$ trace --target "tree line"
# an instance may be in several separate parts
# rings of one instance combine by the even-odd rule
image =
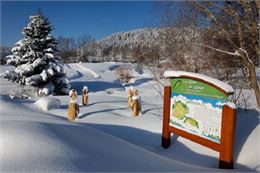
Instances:
[[[71,37],[67,37],[59,36],[57,39],[57,47],[60,52],[63,62],[68,63],[78,62],[81,61],[86,62],[87,60],[86,56],[83,56],[83,52],[79,50],[84,50],[84,47],[88,44],[94,43],[95,41],[95,40],[91,35],[85,34],[81,36],[80,36],[77,38]]]

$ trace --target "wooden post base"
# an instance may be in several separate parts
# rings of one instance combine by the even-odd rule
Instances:
[[[171,139],[163,137],[162,136],[162,141],[161,146],[166,149],[170,147],[169,146],[171,145]]]
[[[221,161],[220,159],[219,164],[219,168],[224,169],[233,169],[234,168],[233,163],[234,162],[229,162]]]

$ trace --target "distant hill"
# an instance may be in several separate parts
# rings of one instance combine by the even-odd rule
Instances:
[[[110,61],[133,62],[141,62],[146,61],[150,63],[157,64],[162,62],[169,63],[169,59],[167,59],[172,52],[173,51],[187,55],[187,57],[191,56],[195,52],[200,52],[197,50],[191,50],[187,48],[187,50],[179,49],[178,46],[180,45],[174,45],[170,48],[166,48],[164,43],[167,39],[165,38],[169,37],[172,38],[173,44],[181,39],[183,43],[188,43],[192,39],[200,39],[200,34],[199,30],[188,28],[171,28],[169,35],[166,32],[167,28],[144,28],[142,29],[138,29],[125,32],[121,32],[115,33],[104,38],[87,44],[86,46],[77,51],[80,57],[85,57],[87,61]]]
[[[101,47],[99,48],[112,47],[118,47],[116,46],[122,47],[127,46],[130,48],[132,48],[138,46],[138,45],[143,46],[147,46],[151,45],[158,44],[159,35],[160,29],[156,28],[148,28],[150,29],[144,28],[146,29],[139,29],[126,32],[119,32],[106,37],[103,39],[97,41],[97,44]]]
[[[141,50],[150,48],[156,46],[160,46],[160,42],[159,33],[160,29],[156,28],[145,28],[143,29],[139,29],[126,32],[121,32],[115,33],[102,39],[88,44],[83,48],[82,47],[79,51],[81,56],[94,57],[99,57],[104,60],[126,61],[125,62],[131,61],[133,54],[133,53],[137,48],[141,49]]]

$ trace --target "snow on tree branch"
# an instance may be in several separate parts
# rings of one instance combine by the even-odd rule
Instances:
[[[2,76],[7,79],[22,84],[20,85],[33,86],[39,88],[39,95],[60,94],[67,94],[69,91],[70,85],[65,73],[62,62],[56,47],[57,42],[55,40],[50,34],[52,27],[47,19],[42,15],[35,15],[29,17],[29,22],[27,26],[23,29],[22,33],[24,36],[24,38],[16,43],[16,44],[12,49],[12,55],[7,55],[7,64],[13,65],[16,67],[14,71],[6,71]]]

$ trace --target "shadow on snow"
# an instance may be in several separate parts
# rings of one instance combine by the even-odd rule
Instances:
[[[236,161],[247,139],[252,132],[259,124],[259,112],[258,112],[255,110],[250,110],[238,109],[236,129],[235,140],[234,157],[234,161]]]
[[[135,87],[147,82],[151,81],[152,80],[154,79],[152,78],[143,78],[135,80],[135,82],[133,83],[129,83],[124,86],[126,87],[130,87],[131,86]]]
[[[168,158],[174,160],[193,165],[210,168],[218,168],[218,158],[213,157],[204,155],[193,151],[193,150],[177,140],[178,136],[173,135],[171,141],[171,146],[167,149],[163,149],[161,146],[161,134],[155,133],[141,129],[136,128],[128,126],[114,125],[100,124],[96,124],[88,123],[89,126],[105,132],[119,138],[152,152]],[[239,164],[235,162],[234,164],[235,168],[239,168],[240,170],[247,171],[254,171],[244,165]],[[236,144],[239,145],[241,144]]]
[[[88,86],[90,92],[94,92],[103,91],[107,89],[116,88],[125,88],[121,85],[123,84],[112,82],[96,81],[72,81],[71,84],[71,88],[76,90],[80,96],[82,93],[82,89],[84,86]]]

